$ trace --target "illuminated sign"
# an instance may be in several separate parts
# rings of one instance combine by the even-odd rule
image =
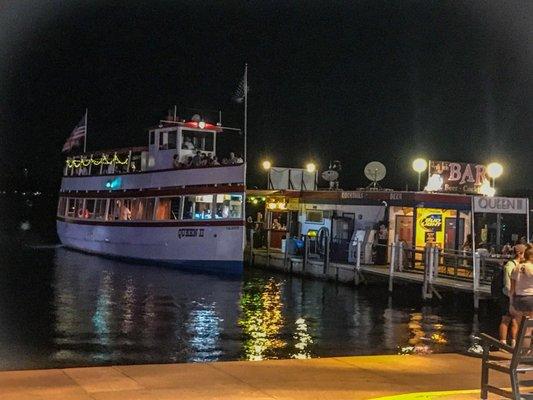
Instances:
[[[436,191],[460,193],[478,193],[480,186],[488,179],[485,166],[481,164],[471,163],[462,163],[446,161],[430,161],[429,166],[429,173],[427,190],[432,191]]]
[[[434,232],[441,231],[442,229],[442,214],[430,214],[420,219],[420,226],[426,230]]]
[[[116,177],[112,179],[107,181],[105,185],[105,187],[111,190],[113,190],[120,189],[122,185],[122,181],[121,177]]]
[[[487,213],[519,214],[527,214],[528,207],[527,206],[527,200],[520,198],[489,197],[474,197],[474,212]]]

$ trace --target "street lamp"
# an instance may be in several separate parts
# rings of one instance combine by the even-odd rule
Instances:
[[[270,181],[269,176],[269,172],[272,166],[271,162],[268,160],[264,160],[262,163],[262,168],[266,171],[267,175],[267,187],[266,185],[267,190],[269,189],[269,185]]]
[[[413,170],[418,173],[418,191],[422,190],[421,189],[421,173],[425,171],[427,168],[427,163],[426,159],[418,158],[413,161],[412,166]]]
[[[312,173],[316,171],[316,165],[313,163],[311,162],[306,165],[306,170],[310,173]]]
[[[492,177],[492,185],[495,190],[495,180],[501,176],[503,172],[503,166],[499,163],[495,162],[491,162],[487,167],[487,174],[491,179]]]

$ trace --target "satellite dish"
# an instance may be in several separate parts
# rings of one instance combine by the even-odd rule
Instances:
[[[365,166],[364,171],[365,175],[368,179],[372,181],[371,187],[377,187],[377,182],[381,181],[386,175],[386,167],[380,162],[376,161],[372,161]]]
[[[339,174],[337,171],[331,170],[327,170],[322,173],[321,176],[325,181],[329,182],[333,182],[339,179]]]

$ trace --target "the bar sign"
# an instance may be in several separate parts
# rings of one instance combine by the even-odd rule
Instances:
[[[527,214],[527,202],[525,198],[492,197],[474,197],[474,212],[483,213],[517,214]]]

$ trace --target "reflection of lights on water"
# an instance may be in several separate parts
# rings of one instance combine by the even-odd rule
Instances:
[[[109,345],[109,321],[111,314],[109,307],[111,303],[111,297],[113,290],[111,283],[112,283],[112,274],[107,271],[103,271],[100,285],[98,291],[96,309],[92,319],[96,335],[97,334],[100,344],[105,346]],[[111,358],[109,354],[97,353],[94,357],[102,360]]]
[[[400,346],[398,352],[400,354],[425,354],[432,353],[435,346],[444,345],[448,343],[447,339],[444,332],[444,325],[440,323],[424,323],[424,317],[422,313],[412,313],[407,326],[410,332],[410,337],[408,341],[408,346]],[[436,318],[435,316],[426,316],[426,319],[430,320]],[[426,331],[430,329],[430,333]]]
[[[121,329],[122,333],[127,334],[131,332],[133,328],[134,324],[133,317],[133,312],[135,304],[135,287],[132,278],[129,278],[126,284],[126,288],[123,297],[123,310],[124,310]]]
[[[239,322],[240,326],[242,327],[245,338],[243,345],[246,359],[255,361],[262,360],[273,350],[286,346],[286,342],[276,337],[283,326],[282,308],[280,284],[276,283],[272,278],[267,281],[254,281],[247,284],[244,288],[240,303],[243,315]]]
[[[187,330],[192,335],[189,341],[190,345],[196,352],[190,360],[193,361],[204,361],[209,357],[210,361],[216,361],[222,353],[219,347],[220,331],[220,322],[223,321],[216,313],[216,302],[206,305],[196,302],[196,308],[190,312],[190,321],[187,326]]]
[[[293,336],[296,342],[294,346],[298,351],[292,355],[292,358],[301,359],[307,359],[312,357],[308,348],[313,342],[311,335],[308,332],[308,327],[304,318],[298,318],[295,322],[296,327],[296,331]]]

